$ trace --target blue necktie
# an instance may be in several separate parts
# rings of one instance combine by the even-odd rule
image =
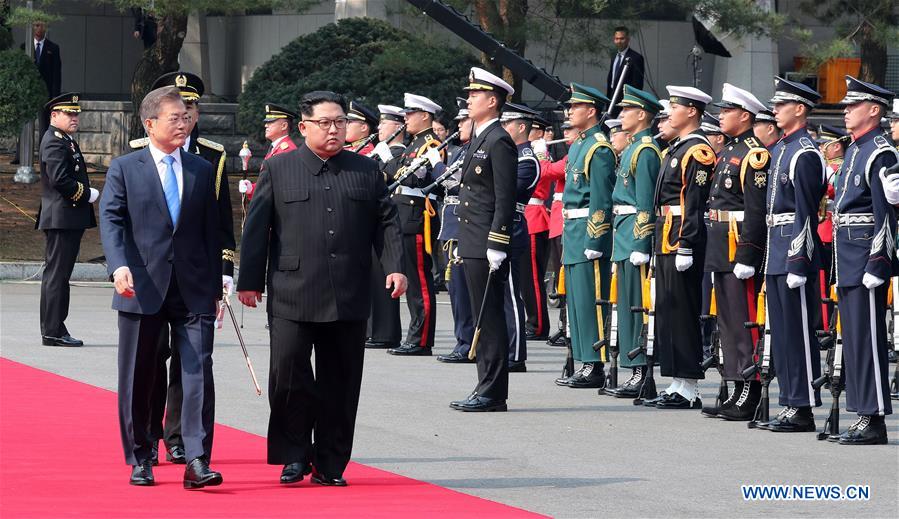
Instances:
[[[163,187],[166,201],[173,225],[177,226],[178,217],[180,213],[180,198],[177,180],[173,165],[175,158],[169,154],[162,158],[166,165],[166,170],[163,183]]]
[[[36,64],[40,64],[41,53],[41,49],[42,45],[39,41],[36,45],[35,53],[34,58]]]

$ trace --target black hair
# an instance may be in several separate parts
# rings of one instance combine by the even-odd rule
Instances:
[[[338,104],[346,115],[347,109],[347,103],[346,99],[343,95],[330,91],[314,91],[303,95],[300,100],[299,105],[299,110],[302,115],[308,117],[313,115],[314,107],[316,105],[329,102]]]
[[[629,31],[628,27],[622,25],[620,26],[616,26],[614,29],[614,33],[621,32],[625,33],[626,36],[629,36]]]

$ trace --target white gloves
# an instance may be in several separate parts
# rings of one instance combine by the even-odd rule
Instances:
[[[733,268],[733,272],[736,277],[741,280],[749,279],[750,277],[754,276],[756,271],[754,267],[746,265],[740,263],[736,263]]]
[[[547,147],[545,139],[539,139],[531,142],[531,146],[535,154],[539,156],[541,155],[545,155],[547,151]]]
[[[879,175],[882,182],[884,192],[886,200],[892,205],[896,205],[899,204],[899,174],[887,174],[887,168],[881,168]],[[890,168],[891,172],[895,168]]]
[[[683,272],[690,268],[693,264],[693,259],[692,255],[680,254],[676,254],[676,261],[675,265],[678,272]]]
[[[234,285],[233,276],[223,275],[222,278],[222,285],[223,293],[229,296],[233,294],[234,289]]]
[[[488,248],[486,253],[488,262],[491,270],[498,270],[500,266],[507,256],[506,252]]]
[[[635,266],[644,265],[650,261],[650,255],[642,252],[635,251],[630,254],[629,261]]]
[[[878,287],[886,281],[866,272],[863,276],[862,282],[865,287],[870,290]]]
[[[804,286],[807,281],[807,277],[796,275],[797,274],[788,273],[786,282],[790,289],[795,289]]]
[[[239,181],[238,185],[239,191],[242,194],[246,194],[251,189],[252,185],[251,181],[248,180],[248,179],[244,179]]]
[[[602,252],[589,249],[586,249],[584,252],[585,257],[589,260],[593,260],[598,259],[602,256]]]
[[[89,188],[90,190],[90,194],[89,203],[94,203],[99,197],[100,193],[97,189],[93,188]]]

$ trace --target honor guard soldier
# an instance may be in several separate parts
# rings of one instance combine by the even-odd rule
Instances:
[[[517,180],[515,197],[516,201],[516,213],[513,218],[512,233],[508,255],[510,270],[508,281],[510,287],[505,293],[505,310],[507,326],[509,333],[509,372],[526,372],[525,362],[527,357],[525,323],[525,309],[523,304],[519,282],[521,278],[522,264],[529,262],[532,255],[530,248],[531,242],[525,210],[529,201],[540,178],[540,166],[528,139],[531,129],[531,123],[538,116],[537,112],[525,106],[506,102],[499,121],[516,144],[518,155]]]
[[[668,99],[663,99],[658,102],[662,105],[662,110],[657,114],[656,119],[658,130],[658,134],[653,138],[660,139],[658,141],[663,152],[665,152],[670,145],[671,142],[677,138],[677,132],[674,131],[668,123],[668,121],[670,110],[670,103]]]
[[[718,117],[710,113],[707,112],[703,114],[700,128],[705,134],[711,144],[716,157],[720,156],[725,146],[726,136],[722,131]]]
[[[514,89],[501,78],[474,66],[469,74],[468,107],[474,128],[462,168],[459,213],[461,219],[459,231],[459,253],[465,266],[465,272],[472,310],[476,310],[476,327],[471,354],[476,357],[478,377],[477,387],[466,399],[452,402],[449,407],[466,412],[506,411],[508,394],[508,334],[504,309],[504,296],[508,286],[510,263],[507,257],[510,247],[516,204],[515,200],[518,154],[513,140],[500,124],[499,119],[506,97],[514,93]]]
[[[743,371],[753,364],[759,330],[746,328],[743,323],[756,320],[756,301],[762,282],[761,275],[766,243],[765,200],[770,156],[768,150],[753,135],[754,116],[765,107],[752,93],[724,82],[721,101],[715,105],[720,108],[719,119],[720,129],[727,138],[715,169],[709,199],[709,223],[704,270],[713,278],[721,349],[718,362],[723,358],[722,376],[725,381],[733,382],[734,388],[728,399],[716,406],[703,407],[702,415],[742,421],[751,420],[760,397],[761,385],[756,379],[744,384]]]
[[[265,138],[271,143],[263,160],[267,160],[273,156],[295,150],[297,146],[289,135],[295,121],[299,119],[298,114],[284,107],[268,102],[265,106],[264,130]],[[247,179],[243,179],[238,184],[240,193],[245,194],[248,200],[251,200],[256,185]]]
[[[771,150],[780,138],[781,132],[776,123],[773,112],[768,108],[759,112],[756,116],[753,131],[756,138],[766,147]]]
[[[236,244],[234,234],[229,184],[225,167],[226,153],[223,145],[199,136],[199,101],[205,89],[202,79],[197,75],[187,72],[172,72],[159,77],[151,88],[153,90],[167,86],[174,86],[178,88],[191,119],[190,124],[191,131],[183,146],[184,151],[200,156],[212,165],[216,173],[215,186],[218,207],[220,231],[220,242],[222,246],[222,277],[223,291],[233,292],[233,266]],[[181,374],[179,353],[169,347],[168,330],[164,330],[160,340],[160,357],[157,378],[157,385],[153,396],[151,424],[154,438],[164,437],[167,448],[167,460],[184,464],[184,452],[181,430],[180,410],[183,398],[180,378]],[[135,149],[148,146],[149,137],[130,141],[131,147]],[[165,361],[171,355],[168,380],[165,374]],[[160,429],[165,414],[165,431]]]
[[[806,85],[776,77],[775,94],[771,101],[776,121],[784,135],[771,151],[772,164],[769,170],[767,209],[768,240],[765,268],[771,349],[779,386],[779,403],[785,407],[773,420],[760,424],[760,428],[781,432],[815,431],[812,407],[821,406],[819,391],[812,388],[812,381],[820,375],[820,350],[815,328],[820,321],[819,291],[816,283],[820,266],[820,241],[816,231],[819,204],[824,193],[826,175],[824,159],[806,129],[808,114],[821,96]]]
[[[368,326],[368,333],[365,348],[382,349],[395,348],[400,345],[402,332],[401,327],[399,299],[394,299],[388,291],[383,288],[386,275],[380,262],[378,252],[373,249],[371,280],[372,303]],[[369,155],[378,161],[380,170],[384,173],[389,162],[400,156],[405,148],[403,141],[404,133],[402,129],[404,119],[402,108],[390,105],[378,105],[380,120],[378,124],[378,145],[373,148]]]
[[[572,376],[556,379],[556,384],[573,388],[601,388],[606,384],[603,366],[603,352],[594,350],[593,345],[605,335],[606,328],[604,324],[609,317],[608,308],[596,305],[596,299],[607,299],[610,283],[612,236],[612,191],[614,187],[616,157],[611,145],[603,134],[598,119],[601,108],[611,102],[595,88],[572,83],[572,94],[568,101],[569,120],[578,133],[578,137],[571,146],[568,156],[563,204],[564,227],[562,241],[562,261],[564,268],[568,324],[573,359],[584,363]]]
[[[350,101],[347,114],[347,144],[345,149],[367,156],[373,151],[375,146],[372,141],[376,138],[376,129],[379,124],[379,115],[369,108],[358,101]]]
[[[619,119],[608,119],[604,123],[608,129],[609,139],[612,146],[617,156],[619,156],[629,143],[629,132],[623,130],[621,120]]]
[[[441,144],[432,127],[434,116],[442,107],[425,97],[407,92],[404,96],[406,131],[413,138],[399,158],[388,167],[388,183],[400,182],[392,197],[398,208],[404,243],[406,276],[410,282],[406,296],[410,317],[410,322],[405,341],[398,347],[386,350],[391,355],[413,355],[432,356],[436,321],[436,303],[432,273],[431,218],[436,215],[431,200],[436,200],[436,196],[423,194],[422,189],[433,181],[432,170],[442,157],[436,150]]]
[[[670,97],[670,111],[667,123],[677,136],[663,157],[655,194],[655,203],[658,219],[655,224],[656,320],[655,340],[662,375],[674,377],[671,385],[653,403],[658,409],[701,409],[697,380],[705,377],[700,366],[703,358],[700,320],[702,280],[706,241],[705,209],[715,164],[715,153],[700,127],[702,115],[712,97],[694,87],[666,86]]]
[[[550,204],[548,231],[548,250],[547,267],[551,274],[551,296],[547,297],[553,299],[556,307],[560,307],[558,326],[558,331],[547,340],[548,345],[562,347],[566,346],[567,328],[566,306],[564,297],[564,281],[560,275],[562,268],[562,260],[563,204],[562,200],[565,186],[565,175],[568,156],[567,154],[556,160],[541,160],[541,181],[552,182],[552,200]],[[565,121],[561,125],[561,129],[567,140],[568,145],[572,144],[578,133],[572,128],[569,122]]]
[[[622,100],[618,105],[622,131],[629,133],[629,143],[620,156],[612,198],[615,230],[611,259],[616,264],[617,287],[619,366],[633,369],[630,378],[615,389],[608,389],[607,393],[620,398],[636,398],[642,388],[647,363],[644,353],[630,360],[626,353],[638,347],[643,324],[642,317],[630,311],[631,307],[643,307],[642,290],[652,249],[655,215],[653,204],[655,188],[661,164],[659,146],[652,136],[652,119],[663,107],[653,94],[625,84]]]
[[[885,197],[879,173],[883,168],[890,168],[899,161],[899,155],[880,128],[880,121],[894,97],[893,92],[847,75],[847,92],[841,104],[845,105],[844,120],[853,140],[847,151],[847,159],[839,172],[834,214],[838,301],[843,340],[843,357],[847,394],[847,411],[858,413],[858,419],[838,440],[843,445],[886,444],[888,440],[884,417],[892,413],[889,391],[889,374],[887,332],[883,313],[887,306],[887,292],[891,277],[896,274],[896,213]]]
[[[817,231],[822,244],[821,255],[822,267],[819,273],[820,294],[822,299],[822,329],[826,330],[830,329],[830,318],[833,308],[833,303],[829,302],[831,285],[834,281],[833,274],[833,228],[832,219],[836,176],[842,165],[846,149],[850,140],[849,135],[842,130],[833,126],[821,125],[818,129],[816,143],[824,156],[826,163],[827,182],[825,194],[822,198],[818,213],[819,221]]]
[[[69,280],[79,252],[81,239],[85,229],[97,227],[93,206],[99,195],[98,190],[91,188],[84,159],[79,147],[73,136],[78,131],[80,107],[78,93],[65,93],[49,101],[44,108],[50,123],[40,142],[40,159],[42,194],[35,228],[44,231],[46,240],[44,272],[41,281],[40,310],[42,345],[75,347],[83,345],[82,341],[71,336],[64,322],[68,314],[70,297]]]
[[[887,118],[889,122],[891,130],[891,137],[894,145],[899,145],[899,99],[894,99],[893,104],[892,111],[887,113]]]
[[[462,171],[461,167],[467,153],[473,130],[473,123],[469,117],[466,99],[457,98],[457,103],[461,102],[459,112],[455,119],[459,132],[459,139],[462,144],[456,152],[448,157],[449,167],[459,167],[459,171],[443,182],[445,193],[444,202],[441,208],[441,227],[438,240],[443,246],[447,259],[446,284],[450,299],[456,345],[450,354],[436,356],[437,361],[447,363],[468,363],[475,362],[468,357],[474,334],[474,318],[471,305],[470,295],[465,277],[465,266],[458,252],[460,217],[459,209]]]

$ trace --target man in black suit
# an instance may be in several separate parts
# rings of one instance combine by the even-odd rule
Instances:
[[[264,163],[245,222],[240,251],[239,301],[254,308],[267,285],[269,293],[271,368],[269,383],[270,420],[268,430],[268,464],[283,464],[280,483],[298,483],[311,471],[313,483],[329,486],[346,486],[342,475],[350,458],[361,383],[366,326],[371,299],[370,273],[374,246],[387,274],[385,285],[396,299],[406,291],[401,232],[396,207],[391,200],[376,161],[344,149],[347,122],[345,98],[332,92],[318,91],[303,95],[299,106],[302,118],[298,128],[306,141],[297,150],[272,157]],[[314,348],[316,365],[314,375],[310,359]]]
[[[504,304],[504,296],[510,274],[509,252],[516,203],[518,152],[515,144],[498,120],[507,96],[514,93],[514,89],[500,78],[482,69],[473,67],[469,79],[468,110],[475,127],[462,167],[459,213],[461,224],[458,232],[459,254],[463,261],[472,310],[483,314],[477,317],[475,336],[471,349],[476,353],[478,384],[467,399],[450,403],[451,408],[463,411],[506,411],[508,392],[508,355],[509,345]]]
[[[217,299],[221,296],[221,243],[214,168],[205,160],[182,150],[190,119],[177,87],[167,87],[151,91],[141,103],[140,114],[151,143],[146,148],[113,160],[108,171],[101,204],[101,236],[109,272],[116,286],[112,308],[118,311],[119,343],[119,419],[126,462],[132,465],[131,485],[153,485],[151,452],[154,441],[148,425],[160,334],[163,326],[171,326],[173,344],[180,354],[183,395],[181,423],[187,462],[183,484],[186,489],[222,484],[222,475],[209,469],[214,423],[214,391],[212,367],[213,331]]]
[[[36,228],[44,231],[46,239],[45,267],[41,282],[40,315],[42,343],[47,346],[81,346],[83,342],[70,336],[64,323],[69,309],[69,280],[75,264],[84,230],[96,226],[93,205],[100,193],[91,187],[84,160],[77,143],[72,136],[77,132],[80,112],[79,93],[68,93],[52,99],[45,107],[45,112],[49,114],[51,125],[41,140],[40,155],[42,193],[36,224]]]
[[[61,61],[59,45],[46,38],[47,26],[45,21],[34,21],[33,26],[33,60],[46,86],[48,93],[48,99],[53,99],[61,95]],[[50,123],[49,112],[45,111],[41,113],[39,131],[39,135],[44,136]],[[19,164],[18,146],[13,164]],[[19,47],[25,50],[25,42]]]
[[[611,60],[607,78],[607,96],[612,100],[615,89],[624,70],[625,60],[629,58],[630,65],[625,75],[623,84],[627,84],[639,89],[643,89],[645,68],[643,56],[629,47],[630,40],[629,29],[624,26],[619,26],[614,29],[613,41],[616,51]],[[616,106],[612,110],[612,118],[616,117],[622,108]],[[612,102],[621,101],[619,99]]]

